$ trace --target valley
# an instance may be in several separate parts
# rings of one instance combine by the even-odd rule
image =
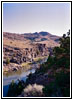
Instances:
[[[18,79],[26,81],[27,78],[30,73],[34,73],[37,68],[40,68],[40,64],[41,64],[47,61],[47,59],[49,55],[52,50],[53,47],[58,46],[59,46],[59,41],[56,42],[56,40],[59,40],[59,37],[58,36],[54,36],[46,32],[34,33],[20,34],[12,33],[4,32],[3,35],[3,75],[4,73],[3,82],[3,88],[4,94],[3,92],[4,97],[6,96],[8,91],[9,85],[13,80],[14,80],[16,83]]]

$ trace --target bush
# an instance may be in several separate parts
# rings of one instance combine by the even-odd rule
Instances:
[[[37,55],[40,55],[38,54],[40,53],[38,49],[36,52]]]
[[[6,60],[6,64],[9,64],[10,63],[10,59],[8,57]]]
[[[53,51],[55,55],[56,56],[60,55],[65,52],[65,49],[60,47],[55,47],[53,50]]]
[[[47,60],[47,64],[50,66],[52,66],[55,62],[55,61],[54,57],[49,56]]]
[[[23,80],[19,81],[21,80],[18,80],[18,83],[15,83],[13,80],[9,86],[8,92],[7,95],[9,97],[15,97],[21,94],[21,93],[25,87],[25,84]]]
[[[22,94],[24,97],[39,97],[43,96],[43,90],[42,92],[43,87],[44,86],[35,84],[31,85],[29,84],[24,90]]]

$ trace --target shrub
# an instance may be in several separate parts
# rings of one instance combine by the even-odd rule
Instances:
[[[42,92],[43,87],[44,86],[35,84],[31,85],[29,84],[24,90],[22,94],[24,97],[39,97],[43,96],[43,90]]]
[[[38,49],[36,52],[37,55],[40,55],[38,54],[40,53]]]
[[[6,64],[9,64],[10,63],[10,59],[8,57],[6,60]]]
[[[9,86],[8,92],[7,95],[9,97],[15,97],[21,94],[21,93],[25,87],[25,84],[23,80],[20,81],[19,79],[18,83],[15,83],[13,80]]]

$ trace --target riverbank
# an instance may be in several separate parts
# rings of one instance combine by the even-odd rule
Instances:
[[[40,57],[34,58],[32,62],[27,62],[20,64],[12,63],[8,64],[4,64],[3,71],[3,73],[4,75],[9,73],[16,72],[19,70],[26,70],[24,71],[30,70],[30,69],[39,67],[39,65],[35,67],[32,65],[36,64],[40,64],[45,61],[46,58],[47,60],[47,56],[42,56],[44,57]]]

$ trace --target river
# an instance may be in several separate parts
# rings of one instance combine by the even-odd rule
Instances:
[[[38,63],[36,63],[32,64],[33,68],[29,70],[28,69],[25,73],[25,70],[20,70],[16,72],[14,72],[8,75],[3,75],[3,97],[6,97],[8,91],[9,85],[12,81],[13,79],[15,83],[16,82],[17,82],[18,79],[26,81],[26,79],[27,79],[29,74],[32,73],[34,73],[39,63],[42,64],[42,63],[47,61],[47,58],[46,58],[42,60]]]

